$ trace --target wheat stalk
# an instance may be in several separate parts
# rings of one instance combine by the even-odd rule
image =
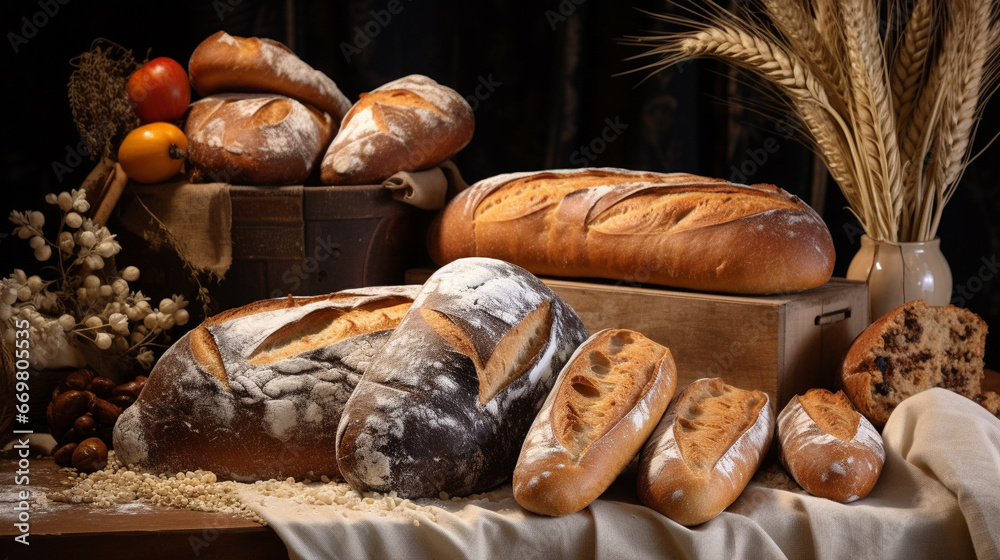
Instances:
[[[948,0],[944,10],[939,0],[915,0],[911,11],[895,0],[886,12],[893,16],[883,37],[879,24],[881,0],[762,0],[777,36],[752,14],[729,12],[710,1],[692,13],[707,16],[708,24],[676,16],[656,16],[691,30],[632,39],[634,44],[653,47],[641,55],[658,57],[639,70],[658,70],[690,58],[707,57],[723,60],[761,78],[784,98],[808,134],[808,142],[823,160],[858,220],[870,237],[890,241],[922,241],[935,237],[943,211],[971,158],[969,152],[980,114],[996,83],[1000,61],[1000,24],[993,23],[999,0]]]
[[[828,96],[837,110],[842,113],[846,111],[845,97],[848,90],[842,58],[836,57],[820,33],[810,15],[802,4],[780,0],[763,0],[767,11],[778,30],[787,40],[793,52],[798,52],[818,77],[828,91]]]

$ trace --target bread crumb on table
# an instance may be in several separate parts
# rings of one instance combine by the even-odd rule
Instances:
[[[62,484],[67,488],[44,493],[36,501],[40,503],[83,503],[99,507],[115,507],[137,503],[225,514],[262,525],[268,525],[254,507],[271,507],[264,501],[268,498],[282,499],[286,504],[338,508],[343,518],[350,518],[354,514],[401,515],[424,514],[411,519],[414,526],[420,526],[420,516],[434,521],[445,501],[452,504],[480,500],[499,500],[505,496],[491,492],[461,498],[448,496],[437,499],[410,499],[399,497],[395,491],[384,494],[376,492],[358,492],[345,483],[322,476],[319,481],[286,479],[282,480],[265,480],[247,483],[218,479],[214,473],[201,470],[170,474],[155,474],[136,470],[132,465],[123,465],[111,450],[106,468],[87,474],[68,468],[59,469],[69,476]]]

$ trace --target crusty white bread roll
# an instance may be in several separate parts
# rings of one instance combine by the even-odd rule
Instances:
[[[824,284],[832,274],[835,257],[831,234],[820,216],[801,200],[772,185],[747,186],[686,174],[665,174],[609,168],[589,168],[506,174],[482,180],[459,193],[435,219],[428,237],[429,254],[440,265],[461,257],[480,256],[503,259],[540,275],[607,278],[706,291],[758,294],[801,291]]]
[[[908,397],[934,387],[943,387],[985,404],[981,387],[984,371],[985,340],[989,329],[986,322],[972,311],[951,305],[930,307],[924,300],[916,300],[901,305],[876,320],[853,341],[841,363],[840,380],[845,392],[857,409],[878,428],[883,427],[896,406]]]
[[[675,398],[641,452],[637,482],[638,495],[642,503],[681,524],[691,526],[703,523],[718,515],[737,499],[761,464],[770,446],[775,426],[774,415],[766,393],[742,389],[726,384],[721,378],[706,378],[691,383]]]
[[[321,181],[329,185],[354,184],[377,184],[399,172],[427,169],[446,161],[466,146],[473,136],[474,120],[472,109],[463,97],[452,89],[422,75],[410,75],[387,83],[367,93],[362,93],[359,100],[344,118],[339,131],[331,143],[321,163]]]
[[[528,511],[551,516],[567,515],[583,509],[604,492],[637,454],[667,408],[676,388],[677,370],[670,350],[637,332],[625,329],[606,329],[594,334],[579,347],[561,372],[555,386],[532,425],[523,444],[513,476],[513,493],[517,502]]]
[[[136,402],[121,414],[113,431],[114,451],[122,463],[157,473],[173,473],[200,469],[213,471],[220,478],[240,480],[335,477],[338,473],[334,449],[336,429],[343,406],[375,353],[412,303],[419,286],[363,288],[321,296],[264,300],[218,314],[182,336],[158,360]]]
[[[220,30],[202,41],[193,51],[188,64],[188,72],[192,88],[202,97],[218,93],[241,93],[248,92],[281,94],[313,106],[330,114],[337,126],[350,108],[352,103],[341,91],[333,80],[301,59],[285,45],[272,39],[252,37],[248,38],[233,36]]]
[[[329,143],[336,126],[327,113],[284,96],[267,94],[216,94],[192,103],[183,129],[188,139],[187,173],[192,182],[219,182],[248,185],[287,185],[302,184],[309,177]]]
[[[866,497],[878,480],[885,460],[885,452],[881,436],[871,423],[857,411],[843,392],[834,393],[820,388],[814,388],[802,395],[793,397],[777,417],[777,431],[781,461],[798,484],[812,495],[844,503],[850,502]]]
[[[337,457],[343,478],[358,491],[396,492],[401,497],[438,497],[442,492],[455,496],[480,493],[510,480],[524,437],[562,367],[579,344],[587,338],[587,331],[573,309],[540,281],[519,267],[495,259],[462,259],[439,269],[426,281],[413,305],[373,360],[344,409],[337,436]]]

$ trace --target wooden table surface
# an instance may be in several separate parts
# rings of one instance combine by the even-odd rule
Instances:
[[[29,489],[33,500],[43,493],[66,488],[61,482],[69,479],[50,458],[31,457],[29,461],[29,483],[21,486],[14,485],[18,461],[5,451],[0,459],[0,541],[6,557],[12,559],[26,558],[39,559],[46,558],[71,560],[127,558],[158,559],[288,559],[287,548],[272,529],[241,519],[222,514],[134,503],[123,506],[106,507],[50,502],[44,505],[30,504],[28,547],[13,540],[20,533],[14,525],[18,502],[18,490]]]

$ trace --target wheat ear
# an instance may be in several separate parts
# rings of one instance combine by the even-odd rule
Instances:
[[[900,196],[902,189],[899,170],[900,166],[896,137],[895,122],[886,88],[887,75],[883,57],[883,49],[878,28],[878,19],[872,3],[867,0],[851,0],[842,6],[845,25],[845,34],[853,96],[852,125],[860,136],[858,141],[864,154],[864,177],[868,180],[863,184],[872,198],[875,215],[871,225],[875,227],[874,235],[880,239],[894,241],[898,240],[898,218],[902,207]]]
[[[826,40],[821,36],[805,6],[795,0],[764,0],[765,7],[772,21],[781,34],[788,42],[792,51],[802,54],[802,58],[809,64],[817,78],[822,81],[832,105],[843,114],[847,110],[844,98],[848,88],[845,79],[845,73],[842,60],[833,55]]]
[[[987,37],[990,19],[990,3],[968,0],[956,0],[951,4],[955,12],[951,22],[951,33],[964,39],[956,57],[956,64],[949,67],[949,88],[943,100],[941,116],[937,123],[935,139],[928,171],[928,178],[935,195],[933,207],[927,205],[921,223],[920,233],[923,239],[931,239],[936,233],[943,208],[953,194],[968,159],[971,133],[978,116],[978,108],[981,89],[990,51]]]
[[[913,111],[919,89],[930,62],[931,41],[935,25],[934,10],[934,0],[920,0],[911,13],[891,65],[891,90],[897,121],[897,134],[902,123],[907,121]],[[909,153],[904,147],[901,153],[902,162],[909,161]]]

